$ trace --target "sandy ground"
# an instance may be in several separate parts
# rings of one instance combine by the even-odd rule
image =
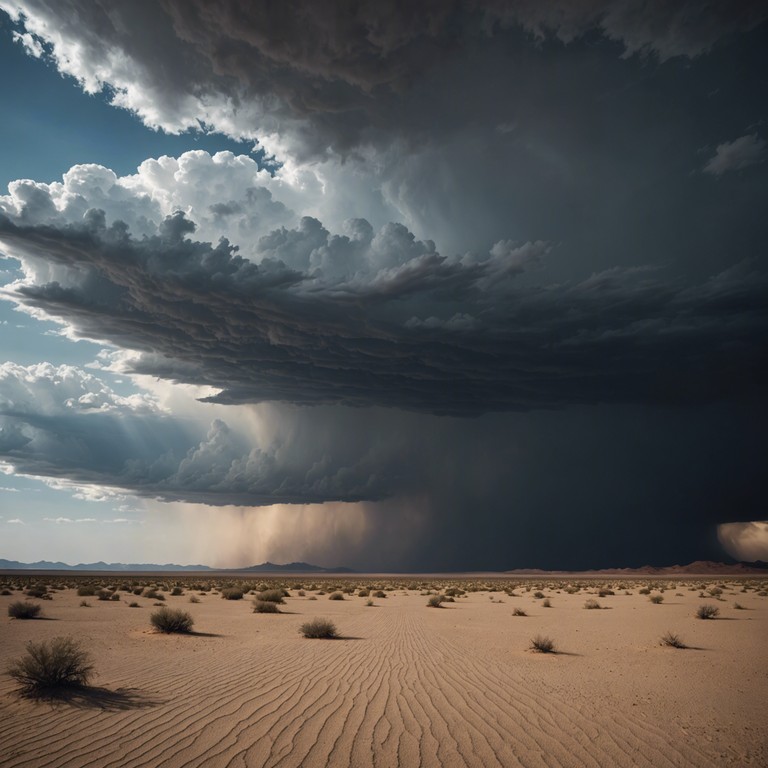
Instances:
[[[228,601],[211,594],[190,605],[188,595],[166,598],[166,604],[191,612],[199,635],[158,635],[149,630],[153,600],[125,595],[120,602],[90,601],[85,609],[73,589],[55,593],[53,601],[40,601],[47,620],[10,620],[5,606],[18,596],[0,598],[0,654],[5,662],[22,654],[26,642],[67,634],[83,641],[93,655],[97,672],[92,693],[63,702],[29,701],[18,696],[8,675],[0,675],[0,763],[3,767],[170,766],[562,766],[768,766],[768,598],[753,593],[725,593],[722,601],[702,599],[682,585],[666,590],[663,605],[652,605],[634,583],[631,594],[597,598],[606,610],[584,610],[585,591],[571,595],[549,588],[552,608],[545,608],[531,594],[473,593],[439,609],[426,608],[427,597],[400,590],[366,608],[364,597],[331,602],[326,598],[289,597],[281,615],[253,614],[250,600]],[[315,615],[333,619],[344,639],[308,641],[297,632],[300,625]],[[551,635],[561,652],[554,656],[528,651],[532,636]],[[661,648],[658,639],[667,629],[678,633],[692,649]],[[721,618],[704,622],[693,615],[703,601],[719,606]],[[526,610],[528,617],[512,616],[515,606]]]

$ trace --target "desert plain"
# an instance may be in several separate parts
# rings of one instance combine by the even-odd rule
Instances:
[[[0,764],[5,768],[205,767],[303,766],[435,766],[654,766],[768,766],[768,580],[763,577],[665,579],[345,576],[242,579],[140,574],[58,576],[2,575],[0,647],[4,667],[24,655],[26,644],[63,636],[76,638],[91,655],[95,675],[86,689],[40,697],[19,695],[14,679],[0,674]],[[163,605],[188,612],[195,622],[190,634],[164,634],[153,629],[149,617]],[[306,639],[298,628],[315,617],[330,619],[338,629],[338,639]],[[286,591],[279,613],[254,613],[254,596],[267,587]],[[6,606],[19,600],[41,605],[39,619],[10,619]],[[553,639],[556,653],[539,653],[530,646],[535,637]],[[695,615],[702,604],[718,607],[718,617],[704,621]],[[660,642],[667,631],[677,635],[686,648],[674,648]],[[233,586],[244,591],[242,599],[223,599],[222,590]],[[428,608],[437,594],[453,599]],[[44,600],[24,594],[45,587]],[[160,598],[143,596],[153,586]],[[591,599],[601,608],[584,608]]]

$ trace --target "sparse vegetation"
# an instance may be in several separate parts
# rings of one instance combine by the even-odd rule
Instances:
[[[195,595],[194,594],[189,596],[189,602],[193,604],[197,604],[201,602],[199,598]]]
[[[135,601],[133,601],[128,604],[128,607],[133,608],[139,608],[141,607],[139,603]]]
[[[320,618],[316,618],[301,625],[299,632],[306,638],[319,639],[332,639],[338,637],[336,625],[330,620]]]
[[[531,640],[530,649],[536,652],[543,653],[556,653],[555,644],[551,638],[542,635],[538,635]]]
[[[337,591],[332,593],[328,596],[329,601],[330,600],[338,601],[340,600],[344,600],[344,594],[341,592]]]
[[[601,604],[595,599],[587,599],[584,604],[584,608],[590,610],[594,610],[602,608]]]
[[[719,611],[717,607],[710,604],[704,604],[699,606],[696,612],[696,617],[704,620],[717,618]]]
[[[527,616],[527,615],[526,611],[520,608],[515,608],[512,613],[513,616]]]
[[[74,638],[56,637],[49,641],[29,642],[26,647],[26,654],[11,664],[7,672],[19,685],[22,690],[27,693],[51,691],[56,689],[80,687],[87,685],[93,669],[89,655]]]
[[[8,616],[17,619],[33,619],[37,618],[41,611],[41,606],[35,603],[20,601],[15,601],[8,606]]]
[[[428,600],[427,607],[436,608],[441,608],[445,598],[441,595],[432,595]]]
[[[228,588],[221,589],[221,598],[228,600],[238,600],[242,599],[244,594],[243,590],[235,587]]]
[[[681,649],[688,648],[679,636],[671,631],[667,631],[660,639],[660,645]]]
[[[542,607],[546,608],[550,608],[551,606],[551,602],[550,598],[546,598],[541,602]]]
[[[165,633],[187,633],[191,631],[194,622],[190,614],[180,610],[168,608],[164,606],[152,613],[150,617],[151,624],[159,631]]]
[[[660,604],[662,603],[664,599],[663,595],[659,594],[654,594],[649,597],[649,601],[653,604]]]
[[[171,591],[171,596],[179,596],[183,595],[183,589],[179,586],[174,586]]]
[[[268,590],[261,591],[258,595],[259,600],[267,602],[272,602],[278,604],[283,604],[285,601],[283,591],[278,589],[274,589]]]
[[[84,599],[79,602],[80,607],[91,607],[89,602],[86,600]]]

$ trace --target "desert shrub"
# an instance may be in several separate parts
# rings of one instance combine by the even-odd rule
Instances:
[[[649,601],[654,604],[660,604],[662,603],[664,599],[663,595],[659,594],[654,594],[649,597]]]
[[[520,608],[515,608],[512,613],[513,616],[527,616],[527,615],[526,611]]]
[[[660,639],[660,645],[682,649],[687,647],[679,636],[671,631],[667,631]]]
[[[700,619],[712,619],[716,617],[719,613],[719,609],[717,607],[710,604],[704,604],[699,606],[696,612],[696,617]]]
[[[137,608],[141,607],[139,603],[135,601],[133,601],[128,604],[128,607],[133,608]]]
[[[89,655],[75,639],[66,637],[56,637],[49,641],[29,642],[26,647],[26,655],[12,663],[7,672],[26,692],[42,691],[63,688],[81,687],[87,685],[93,670]]]
[[[540,591],[537,591],[533,593],[533,598],[536,599],[540,599],[544,598],[544,594]]]
[[[164,600],[164,596],[159,593],[155,588],[148,588],[143,591],[143,596],[146,598],[158,600]]]
[[[95,596],[96,592],[94,588],[90,586],[82,586],[77,589],[77,596],[84,597]]]
[[[311,601],[316,601],[317,599],[318,598],[314,595],[310,595],[307,599]]]
[[[41,613],[41,606],[37,604],[28,602],[16,601],[8,605],[8,616],[17,619],[34,619]]]
[[[259,592],[258,599],[265,602],[271,602],[277,604],[284,604],[284,598],[283,591],[278,589],[266,590]]]
[[[47,596],[47,592],[45,587],[40,587],[36,586],[30,588],[26,590],[25,594],[30,597],[41,599]]]
[[[253,602],[253,613],[280,613],[278,606],[276,602],[262,600],[257,598]]]
[[[542,607],[549,608],[551,607],[551,601],[549,598],[545,598],[541,603]]]
[[[168,608],[164,606],[152,613],[150,617],[151,624],[159,631],[166,633],[185,633],[190,632],[194,622],[190,614],[180,610]]]
[[[305,590],[301,589],[296,593],[301,597],[304,597],[306,594]]]
[[[372,595],[374,598],[378,598],[382,599],[387,597],[386,593],[384,591],[380,590],[375,590]]]
[[[744,610],[744,606],[737,602],[734,602],[734,609],[743,610]]]
[[[337,601],[340,600],[344,600],[344,594],[341,592],[338,591],[331,593],[328,598],[329,600],[333,600]]]
[[[180,596],[184,593],[183,592],[182,588],[178,586],[174,586],[171,591],[171,596]]]
[[[0,591],[0,595],[4,596],[8,596],[12,594],[12,592],[8,589],[2,589],[2,591]]]
[[[599,590],[598,595],[600,597],[604,597],[611,596],[615,595],[615,594],[614,590],[605,588]]]
[[[709,595],[713,597],[718,598],[723,593],[723,589],[719,587],[713,587],[708,590]]]
[[[370,593],[371,592],[367,589],[360,589],[358,592],[358,596],[361,597],[369,597]]]
[[[587,599],[584,604],[584,608],[589,610],[600,609],[601,607],[600,603],[594,599]]]
[[[242,590],[235,587],[225,588],[221,590],[221,598],[229,600],[238,600],[242,599],[244,594]]]
[[[650,595],[651,590],[647,587],[639,589],[637,594],[646,595]]]
[[[86,600],[84,599],[79,602],[80,607],[91,607],[89,602]]]
[[[189,602],[195,604],[199,603],[201,602],[199,598],[195,595],[194,594],[189,597]]]
[[[336,625],[332,622],[326,619],[316,618],[301,625],[299,632],[306,638],[322,638],[329,639],[338,637]]]
[[[530,649],[537,652],[544,653],[555,653],[555,643],[551,638],[544,636],[538,635],[531,640]]]
[[[444,593],[446,596],[455,597],[465,594],[464,590],[457,587],[452,587],[446,589]]]
[[[441,595],[432,595],[428,600],[427,607],[438,608],[442,607],[442,603],[444,602],[444,597]]]
[[[374,603],[373,599],[369,598],[366,601],[365,605],[368,607],[370,607],[374,605]]]
[[[100,589],[96,594],[97,599],[100,601],[106,601],[111,598],[112,594],[109,590],[104,589]]]

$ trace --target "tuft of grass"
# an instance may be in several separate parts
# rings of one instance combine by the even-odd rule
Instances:
[[[345,600],[344,595],[341,591],[337,591],[332,593],[331,593],[328,598],[330,600],[338,601],[339,600]]]
[[[316,618],[301,625],[299,631],[305,638],[320,639],[332,639],[338,637],[337,629],[334,623],[329,620],[320,618]]]
[[[253,602],[253,613],[280,613],[277,602],[267,601],[256,598]]]
[[[719,610],[716,606],[709,604],[703,604],[698,607],[696,613],[696,617],[703,620],[712,619],[718,616]]]
[[[428,600],[427,607],[436,608],[441,608],[445,598],[441,595],[432,595]]]
[[[542,635],[538,635],[531,640],[530,649],[536,652],[543,653],[556,653],[555,644],[551,638]]]
[[[89,655],[75,639],[68,637],[56,637],[49,641],[29,642],[26,647],[26,654],[11,664],[8,669],[8,673],[19,685],[22,690],[27,693],[42,692],[65,688],[74,688],[86,686],[91,676],[93,668]]]
[[[584,608],[590,610],[600,609],[602,607],[598,601],[594,599],[587,599],[584,604]]]
[[[653,604],[660,604],[662,603],[664,599],[663,595],[659,594],[654,594],[649,597],[649,601]]]
[[[41,611],[41,606],[30,602],[15,601],[8,606],[8,616],[17,619],[32,619],[37,618]]]
[[[190,614],[180,610],[168,608],[164,606],[150,615],[150,622],[158,631],[166,633],[187,633],[191,631],[194,622]]]
[[[670,647],[681,649],[687,648],[686,644],[682,640],[678,635],[668,630],[660,639],[660,645]]]
[[[520,608],[515,608],[512,613],[513,616],[527,616],[527,615],[526,611]]]

